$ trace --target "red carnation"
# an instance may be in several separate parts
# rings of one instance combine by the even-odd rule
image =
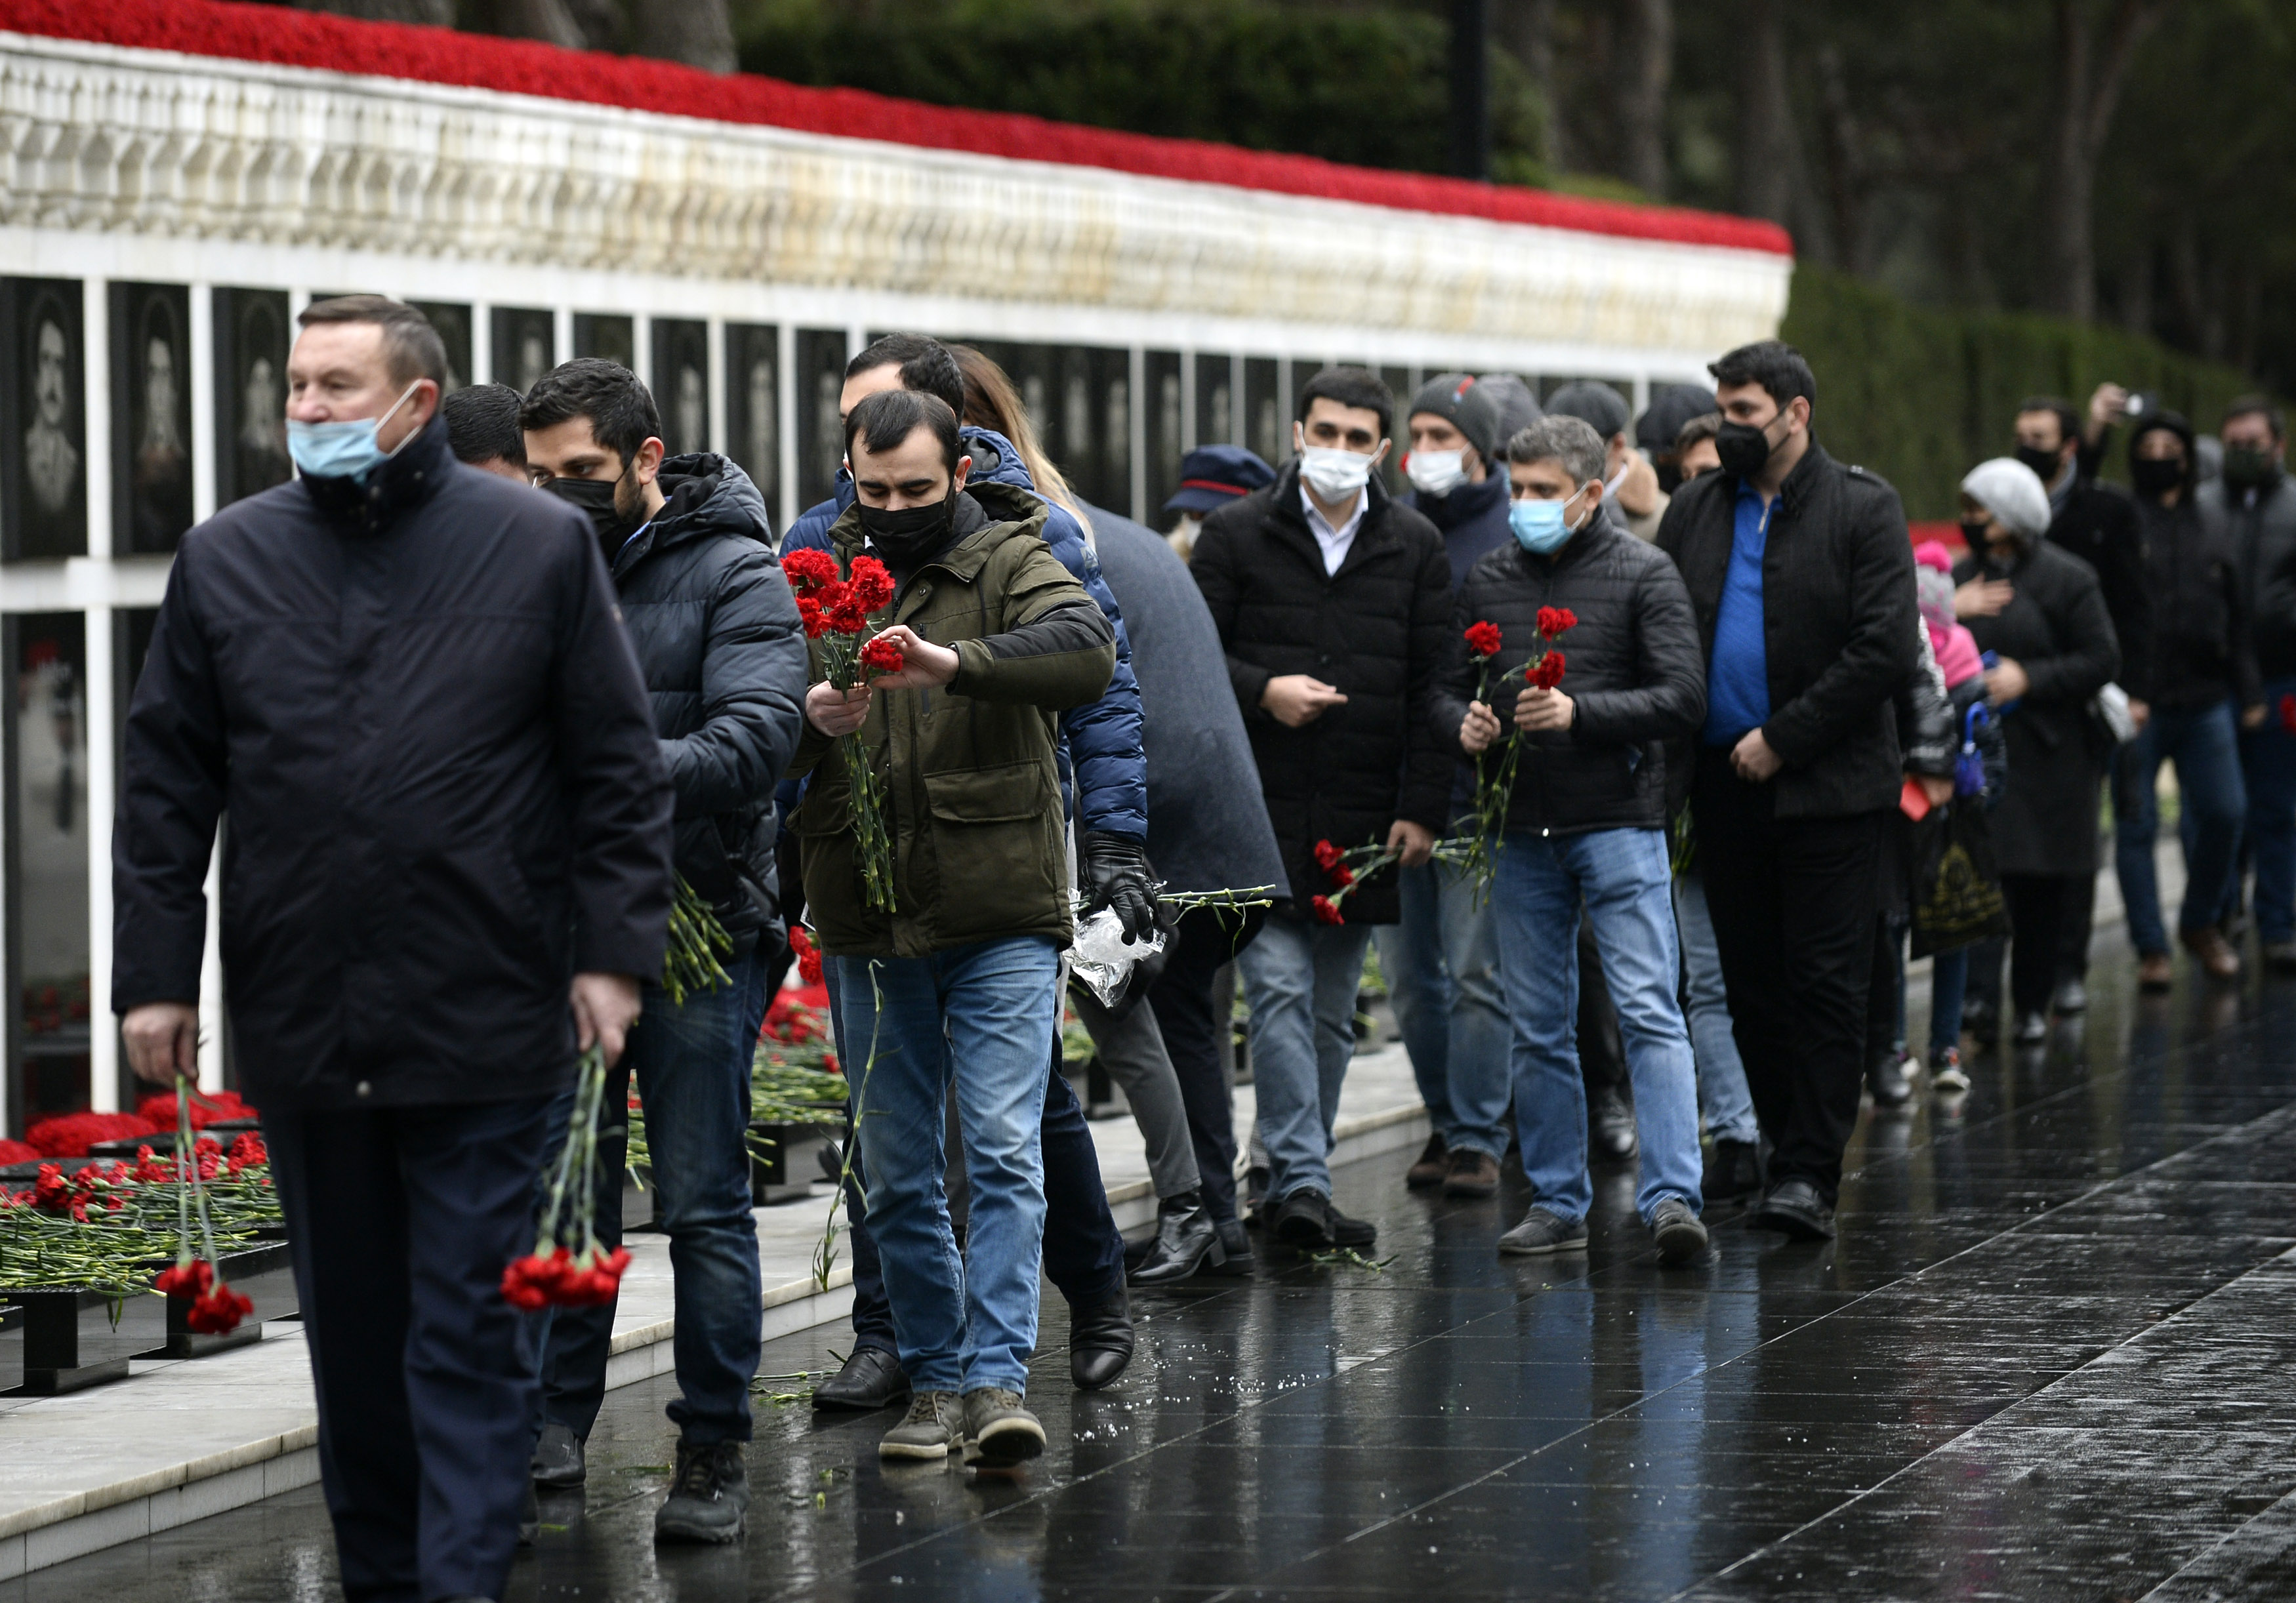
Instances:
[[[1341,862],[1328,871],[1328,877],[1335,887],[1343,888],[1354,885],[1357,877],[1349,867]]]
[[[213,1282],[214,1266],[206,1261],[195,1259],[178,1263],[176,1266],[162,1272],[155,1278],[154,1288],[165,1296],[195,1299],[204,1295]]]
[[[859,660],[863,666],[887,673],[898,673],[905,666],[905,657],[901,645],[881,635],[871,639],[861,650]]]
[[[824,609],[829,629],[842,634],[857,634],[867,626],[867,612],[849,592]]]
[[[1502,648],[1503,634],[1496,626],[1487,621],[1479,621],[1470,626],[1464,632],[1464,638],[1471,652],[1478,658],[1488,658],[1496,655]]]
[[[804,926],[793,926],[791,931],[791,945],[795,955],[802,984],[810,986],[823,983],[823,955],[817,945]]]
[[[1313,910],[1317,920],[1324,924],[1340,925],[1344,924],[1344,919],[1338,906],[1325,896],[1318,895],[1312,898]]]
[[[840,577],[835,558],[826,552],[815,548],[785,552],[780,560],[783,573],[791,585],[800,595],[836,582]]]
[[[185,1322],[193,1332],[207,1334],[224,1334],[234,1329],[252,1309],[251,1299],[218,1280],[206,1294],[194,1300],[185,1317]]]
[[[1575,626],[1578,621],[1575,613],[1567,608],[1541,607],[1537,615],[1538,630],[1540,634],[1551,640]]]
[[[2296,694],[2284,694],[2280,700],[2278,707],[2279,719],[2284,731],[2296,735]]]
[[[804,633],[808,639],[818,639],[827,629],[827,621],[818,602],[808,596],[801,596],[796,601]]]
[[[874,612],[890,602],[895,593],[895,583],[888,568],[876,558],[863,555],[856,558],[852,565],[850,580],[856,599],[865,610]]]
[[[1328,839],[1321,839],[1315,845],[1314,853],[1318,866],[1328,873],[1336,866],[1343,862],[1345,854]]]
[[[1527,683],[1540,689],[1553,690],[1562,678],[1565,667],[1565,656],[1559,650],[1549,650],[1528,672]]]

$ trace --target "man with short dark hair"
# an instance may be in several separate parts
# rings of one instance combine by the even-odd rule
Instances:
[[[2255,863],[2254,908],[2260,953],[2270,967],[2284,972],[2296,969],[2296,492],[2284,466],[2285,426],[2278,406],[2263,396],[2244,396],[2230,404],[2218,430],[2225,454],[2222,475],[2198,487],[2194,499],[2203,520],[2231,544],[2252,610],[2251,638],[2267,716],[2240,734],[2240,749],[2248,801],[2244,834]]]
[[[1677,487],[1719,467],[1718,450],[1715,444],[1723,420],[1718,413],[1706,413],[1686,421],[1676,436],[1674,453],[1678,478]]]
[[[1698,855],[1727,985],[1734,1026],[1764,1135],[1773,1143],[1769,1189],[1754,1223],[1806,1239],[1830,1237],[1842,1152],[1857,1114],[1865,1067],[1867,997],[1877,927],[1882,822],[1904,785],[1894,701],[1920,658],[1910,540],[1896,491],[1864,470],[1835,463],[1813,438],[1814,377],[1798,350],[1773,339],[1734,349],[1712,365],[1723,422],[1716,436],[1720,468],[1685,485],[1668,511],[1657,544],[1677,561],[1697,617],[1708,667],[1708,701],[1691,793]]]
[[[877,636],[902,651],[904,667],[842,691],[818,676],[806,699],[808,730],[792,771],[812,776],[797,818],[808,911],[832,972],[857,1104],[854,1137],[912,1406],[879,1447],[886,1459],[941,1459],[960,1444],[968,1460],[1004,1468],[1041,1453],[1045,1432],[1023,1401],[1036,1338],[1046,1198],[1039,1136],[1059,1010],[1060,953],[1072,937],[1053,716],[1102,694],[1115,663],[1114,632],[1103,612],[1041,542],[1046,503],[1007,485],[972,485],[954,411],[936,397],[894,388],[865,398],[849,413],[844,435],[857,498],[831,530],[836,562],[848,575],[865,553],[883,561],[897,586]],[[887,809],[894,903],[889,912],[865,900],[852,801],[854,777],[832,741],[855,732],[890,797],[930,797],[931,804]],[[944,1102],[953,1080],[970,1197],[967,1241],[961,1266],[943,1191]]]
[[[553,1102],[594,1043],[612,1064],[640,1008],[639,977],[660,973],[670,897],[671,781],[588,524],[545,498],[455,464],[436,409],[447,364],[437,334],[414,307],[365,295],[314,303],[289,358],[288,442],[301,477],[238,501],[184,537],[127,720],[116,837],[114,1006],[134,1072],[162,1086],[195,1071],[208,871],[219,816],[229,814],[221,925],[236,1069],[259,1107],[289,1234],[317,1399],[319,1463],[348,1597],[494,1599],[504,1596],[522,1519],[537,1385],[529,1326],[499,1289],[505,1265],[533,1248],[535,1193]]]
[[[668,1410],[679,1432],[672,1487],[654,1522],[657,1539],[718,1542],[742,1535],[749,1492],[742,1450],[752,1433],[747,1391],[758,1362],[762,1295],[746,1147],[752,1053],[766,1008],[764,966],[780,934],[773,790],[798,747],[808,657],[795,600],[770,553],[771,530],[759,493],[740,467],[711,452],[666,458],[654,399],[633,372],[603,358],[578,358],[545,374],[521,408],[526,458],[542,489],[585,512],[608,563],[676,794],[675,864],[734,942],[722,963],[731,982],[673,1002],[651,975],[644,988],[646,1012],[601,1109],[599,1236],[619,1241],[621,1161],[631,1075],[643,1104],[659,1220],[669,1237],[676,1321],[675,1362],[680,1394]],[[576,1486],[586,1476],[585,1443],[602,1403],[615,1311],[612,1303],[553,1315],[544,1355],[545,1411],[534,1467],[541,1485]]]
[[[1715,415],[1716,397],[1711,390],[1697,385],[1676,383],[1655,387],[1649,404],[1636,422],[1636,443],[1652,464],[1660,491],[1670,497],[1685,478],[1694,476],[1685,471],[1682,462],[1685,431],[1698,420]]]
[[[1374,470],[1390,446],[1393,397],[1373,372],[1333,366],[1314,375],[1300,390],[1292,459],[1271,486],[1207,517],[1191,567],[1224,645],[1231,683],[1249,728],[1267,808],[1291,877],[1290,893],[1236,961],[1250,1005],[1251,1049],[1259,1131],[1269,1157],[1271,1236],[1303,1252],[1371,1245],[1375,1229],[1333,1208],[1328,1164],[1341,1086],[1352,1051],[1355,1000],[1372,926],[1397,921],[1400,904],[1396,875],[1376,872],[1346,895],[1339,922],[1318,915],[1334,885],[1317,849],[1376,847],[1407,869],[1425,863],[1447,819],[1454,765],[1426,719],[1450,622],[1450,569],[1440,536],[1424,516],[1390,500]]]
[[[1498,1243],[1501,1252],[1530,1256],[1585,1250],[1593,1195],[1587,1168],[1587,1103],[1573,1025],[1581,1007],[1578,934],[1583,909],[1620,1028],[1640,1125],[1641,1180],[1636,1204],[1666,1265],[1685,1264],[1706,1249],[1694,1054],[1677,997],[1681,969],[1672,896],[1663,743],[1693,732],[1704,712],[1705,678],[1688,600],[1671,560],[1596,515],[1603,492],[1604,443],[1583,420],[1553,414],[1521,430],[1507,448],[1513,538],[1477,563],[1457,595],[1454,636],[1483,623],[1501,630],[1500,650],[1481,662],[1455,638],[1435,716],[1480,761],[1502,741],[1499,711],[1475,697],[1487,675],[1499,679],[1531,662],[1548,608],[1575,614],[1560,680],[1529,679],[1505,701],[1519,753],[1490,897],[1511,1028],[1512,1098],[1532,1206]]]
[[[522,398],[518,391],[504,384],[469,385],[447,396],[442,405],[451,448],[462,462],[522,484],[531,484],[519,418]]]

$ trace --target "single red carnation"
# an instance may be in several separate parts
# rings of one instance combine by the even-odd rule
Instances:
[[[1328,877],[1335,887],[1341,888],[1354,885],[1357,878],[1352,870],[1343,863],[1336,864],[1328,871]]]
[[[196,1298],[205,1294],[212,1284],[214,1276],[213,1265],[205,1260],[193,1259],[181,1261],[175,1266],[160,1273],[155,1279],[154,1288],[165,1296]]]
[[[874,612],[886,605],[894,598],[895,582],[888,568],[876,558],[864,555],[856,557],[852,564],[850,580],[857,601],[868,611]]]
[[[800,596],[797,604],[804,634],[808,639],[818,639],[827,629],[827,621],[822,609],[816,601],[808,596]]]
[[[1551,640],[1575,626],[1578,621],[1575,613],[1567,608],[1541,607],[1537,615],[1538,630],[1540,634]]]
[[[866,609],[849,593],[824,610],[830,629],[840,634],[857,634],[868,626]]]
[[[900,645],[880,635],[870,640],[861,650],[860,661],[865,667],[886,673],[898,673],[905,666],[905,654]]]
[[[792,926],[790,943],[795,954],[802,983],[809,986],[823,983],[823,954],[808,931],[803,926]]]
[[[1329,898],[1320,894],[1312,898],[1313,910],[1317,920],[1324,924],[1340,925],[1344,923],[1344,919],[1338,906]]]
[[[193,1332],[209,1334],[224,1334],[234,1329],[252,1310],[252,1300],[218,1280],[208,1292],[195,1300],[185,1316],[185,1322]]]
[[[1320,839],[1314,846],[1314,855],[1319,867],[1327,872],[1343,862],[1345,853],[1328,839]]]
[[[1486,621],[1479,621],[1470,626],[1464,634],[1470,651],[1478,658],[1487,658],[1496,655],[1502,648],[1503,639],[1502,633],[1496,625]]]
[[[785,577],[800,595],[838,581],[840,576],[836,560],[829,552],[816,548],[784,552],[780,562]]]
[[[1564,673],[1566,660],[1563,652],[1551,649],[1530,668],[1527,676],[1528,683],[1536,687],[1551,690],[1558,685]]]

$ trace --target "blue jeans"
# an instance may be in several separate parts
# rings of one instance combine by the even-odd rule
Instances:
[[[2261,727],[2239,734],[2239,750],[2247,794],[2245,837],[2253,856],[2255,875],[2254,908],[2259,939],[2266,944],[2296,939],[2296,736],[2284,727],[2279,711],[2284,697],[2296,695],[2296,678],[2275,678],[2264,683],[2267,719]]]
[[[725,964],[733,984],[690,995],[677,1006],[653,983],[644,986],[644,1013],[630,1035],[622,1064],[635,1078],[643,1107],[659,1220],[669,1236],[675,1317],[673,1355],[680,1394],[666,1410],[685,1441],[698,1445],[751,1438],[749,1387],[760,1362],[762,1288],[746,1139],[750,1114],[751,1062],[765,1010],[765,959],[755,951]],[[603,1399],[614,1311],[611,1305],[549,1313],[544,1347],[545,1416],[586,1438]],[[603,1140],[594,1217],[598,1237],[609,1246],[619,1243],[622,1176]],[[571,1112],[571,1087],[552,1109],[553,1130],[563,1130]],[[603,1108],[600,1128],[621,1122],[623,1108]]]
[[[1697,1213],[1702,1205],[1695,1058],[1677,999],[1680,966],[1666,836],[1659,830],[1620,829],[1567,836],[1508,835],[1499,856],[1496,887],[1503,981],[1510,1009],[1516,1123],[1533,1201],[1568,1222],[1585,1218],[1593,1199],[1587,1167],[1586,1099],[1575,1039],[1578,986],[1577,935],[1582,900],[1618,1018],[1632,1083],[1641,1150],[1637,1209],[1646,1222],[1660,1201],[1678,1198]]]
[[[1685,971],[1687,1024],[1693,1044],[1701,1110],[1707,1131],[1717,1140],[1758,1144],[1759,1127],[1734,1032],[1728,1001],[1702,879],[1694,869],[1675,880],[1674,901]]]
[[[1932,1065],[1945,1051],[1958,1047],[1972,946],[1966,945],[1934,953],[1932,960],[1932,993],[1929,1031],[1930,1059]]]
[[[1504,1125],[1509,1098],[1507,1015],[1498,985],[1495,919],[1472,881],[1447,864],[1399,868],[1401,923],[1376,928],[1375,937],[1391,1006],[1432,1126],[1449,1149],[1472,1149],[1497,1158],[1508,1144]]]
[[[1040,1133],[1059,1010],[1059,952],[1048,938],[1017,936],[972,943],[917,959],[832,958],[847,1070],[859,1106],[854,1135],[865,1182],[868,1222],[880,1257],[903,1370],[916,1389],[965,1393],[990,1386],[1026,1393],[1028,1363],[1036,1345],[1046,1197]],[[959,1258],[944,1193],[946,1105],[953,1077],[970,1199],[967,1248]]]
[[[2228,701],[2195,708],[2154,708],[2144,731],[2119,751],[2114,777],[2115,858],[2132,940],[2141,954],[2166,953],[2170,947],[2161,909],[2153,854],[2159,829],[2155,782],[2162,761],[2176,763],[2181,807],[2191,833],[2185,894],[2178,924],[2181,930],[2196,930],[2216,923],[2229,891],[2247,800],[2238,757],[2234,709]]]
[[[1257,938],[1234,959],[1250,1009],[1250,1049],[1259,1136],[1269,1159],[1271,1204],[1304,1188],[1330,1195],[1329,1159],[1342,1084],[1355,1046],[1353,1022],[1370,926],[1311,924],[1292,915],[1269,916]]]

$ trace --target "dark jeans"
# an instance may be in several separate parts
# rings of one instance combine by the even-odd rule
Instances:
[[[2238,754],[2234,710],[2228,701],[2199,707],[2155,708],[2143,732],[2119,750],[2114,778],[2115,856],[2132,942],[2142,955],[2166,953],[2170,946],[2160,904],[2153,854],[2158,833],[2158,812],[2154,787],[2162,761],[2175,762],[2182,815],[2188,832],[2187,885],[2178,922],[2180,934],[2195,932],[2218,921],[2230,893],[2247,799]]]
[[[2079,918],[2079,898],[2094,896],[2094,880],[2088,876],[2003,874],[2001,883],[2013,932],[2011,968],[2011,998],[2015,1013],[2046,1012],[2058,981],[2063,976],[2067,924]]]
[[[1222,1067],[1220,1039],[1233,1026],[1227,1016],[1216,1016],[1212,990],[1212,977],[1258,935],[1268,910],[1254,907],[1238,914],[1196,908],[1180,918],[1167,965],[1147,995],[1181,1088],[1206,1207],[1216,1221],[1231,1222],[1236,1218],[1234,1121],[1229,1090]]]
[[[312,1112],[272,1108],[262,1123],[285,1219],[316,1393],[320,1462],[346,1598],[353,1603],[414,1603],[455,1596],[501,1597],[508,1581],[528,1481],[537,1386],[532,1323],[501,1297],[503,1267],[532,1247],[534,1182],[545,1147],[547,1099],[448,1107]]]
[[[1771,1179],[1808,1181],[1831,1203],[1838,1190],[1841,1156],[1858,1114],[1880,896],[1878,879],[1882,814],[1783,820],[1775,816],[1773,786],[1748,783],[1731,771],[1724,750],[1702,751],[1693,792],[1698,851],[1730,1001],[1735,1035],[1763,1133],[1772,1143]]]
[[[1081,1103],[1059,1067],[1055,1041],[1040,1133],[1046,1204],[1043,1244],[1043,1271],[1072,1308],[1090,1307],[1117,1296],[1124,1280],[1123,1241],[1109,1207],[1095,1146]],[[847,1182],[845,1245],[851,1254],[854,1295],[851,1320],[856,1348],[866,1346],[898,1353],[890,1299],[885,1290],[881,1255],[868,1225],[865,1205],[856,1183]],[[848,1057],[840,1042],[840,1059],[858,1077],[866,1047],[858,1057]],[[832,1018],[835,1014],[836,986],[832,981]]]
[[[611,1081],[602,1118],[594,1220],[599,1239],[610,1247],[619,1243],[623,1143],[606,1133],[626,1119],[627,1075],[635,1073],[644,1116],[658,1218],[669,1235],[675,1316],[673,1354],[680,1394],[666,1411],[684,1440],[699,1445],[751,1437],[749,1385],[757,1373],[760,1350],[762,1289],[746,1149],[751,1058],[765,1010],[765,956],[754,952],[725,963],[734,983],[673,1004],[656,986],[644,986],[644,1012]],[[609,1305],[548,1312],[544,1317],[544,1416],[586,1438],[602,1405],[615,1309]],[[553,1111],[554,1129],[562,1129],[570,1112],[571,1089]]]

